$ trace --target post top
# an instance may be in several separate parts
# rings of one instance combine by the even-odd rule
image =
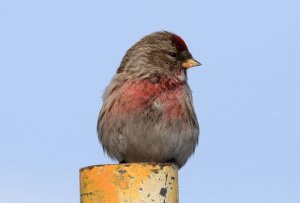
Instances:
[[[84,170],[90,170],[95,168],[112,167],[134,167],[138,166],[149,167],[158,168],[171,167],[175,170],[178,170],[178,166],[176,164],[172,163],[164,163],[146,162],[139,162],[141,163],[133,162],[135,163],[130,163],[112,164],[103,164],[87,166],[80,169],[80,172]]]

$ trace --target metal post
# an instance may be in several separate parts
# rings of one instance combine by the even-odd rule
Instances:
[[[82,168],[80,171],[80,197],[81,203],[146,203],[150,202],[165,203],[178,203],[178,168],[176,165],[167,163],[160,164],[148,163],[132,163],[128,164],[99,165]]]

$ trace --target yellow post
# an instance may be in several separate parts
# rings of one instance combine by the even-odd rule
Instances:
[[[145,203],[149,202],[160,203],[178,203],[178,169],[176,165],[167,163],[160,164],[148,163],[131,163],[129,164],[101,165],[87,167],[80,169],[80,197],[81,203]]]

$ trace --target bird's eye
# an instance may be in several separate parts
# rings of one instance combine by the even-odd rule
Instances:
[[[170,52],[170,54],[169,52],[170,56],[176,58],[177,56],[178,55],[174,52]]]

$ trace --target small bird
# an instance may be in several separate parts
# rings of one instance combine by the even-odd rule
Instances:
[[[140,162],[154,162],[158,163],[171,162],[177,164],[180,169],[193,153],[198,142],[199,132],[199,127],[196,115],[193,106],[192,96],[190,88],[187,82],[187,69],[201,64],[194,59],[189,51],[187,46],[183,39],[177,35],[173,33],[165,31],[161,31],[150,34],[144,37],[130,48],[125,54],[115,75],[107,87],[103,96],[103,104],[98,118],[97,129],[99,139],[102,144],[104,151],[113,159],[115,159],[121,163]]]

